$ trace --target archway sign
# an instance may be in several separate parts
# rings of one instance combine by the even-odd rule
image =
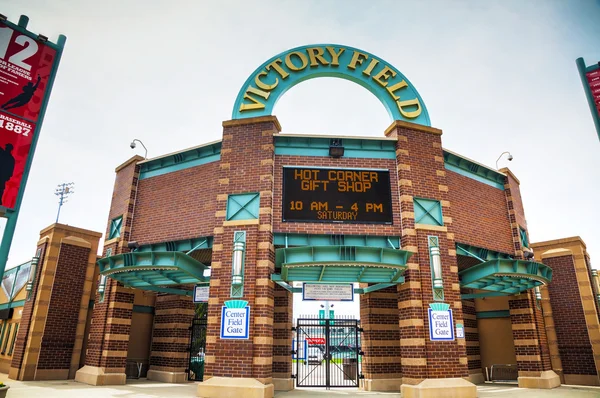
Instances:
[[[427,110],[419,94],[406,77],[395,68],[380,58],[368,52],[344,45],[328,44],[317,44],[294,48],[274,56],[257,68],[247,80],[238,94],[232,114],[232,119],[241,119],[253,117],[271,115],[276,102],[285,92],[300,82],[317,77],[334,77],[346,79],[358,84],[367,89],[377,97],[387,110],[392,120],[402,120],[427,126],[431,125]]]

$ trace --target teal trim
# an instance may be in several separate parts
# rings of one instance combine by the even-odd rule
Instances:
[[[154,314],[155,308],[151,306],[133,305],[133,313],[147,313]]]
[[[303,156],[322,157],[329,157],[329,149],[331,141],[331,137],[280,136],[275,136],[275,155]],[[396,140],[380,140],[353,138],[343,137],[344,158],[360,158],[383,159],[396,159]]]
[[[529,245],[527,233],[525,229],[520,226],[519,227],[520,237],[522,246],[526,247],[524,248],[529,248]]]
[[[503,318],[510,317],[510,313],[509,310],[497,310],[493,311],[487,311],[477,312],[476,315],[478,319],[495,318]]]
[[[444,164],[446,169],[501,190],[504,190],[505,175],[499,172],[478,164],[457,154],[444,150]]]
[[[118,217],[111,220],[109,233],[108,240],[120,237],[121,230],[123,217],[121,216]]]
[[[503,259],[511,260],[512,256],[508,254],[495,251],[470,245],[461,243],[456,243],[457,255],[463,255],[475,258],[481,262],[485,262],[490,260]]]
[[[93,309],[95,304],[95,301],[93,300],[89,300],[88,305],[88,309]]]
[[[323,235],[275,233],[273,235],[274,245],[287,247],[296,246],[326,246],[337,245],[356,246],[369,247],[390,248],[395,249],[401,245],[399,236],[381,236],[359,235]]]
[[[413,199],[413,203],[415,218],[415,223],[440,226],[444,225],[442,213],[442,209],[440,201],[436,200],[414,197]]]
[[[140,180],[158,176],[202,165],[220,160],[221,142],[211,143],[189,149],[157,158],[148,160],[140,163]]]
[[[593,65],[589,67],[586,67],[584,59],[581,57],[576,60],[576,65],[577,65],[584,91],[596,130],[599,140],[600,138],[600,114],[594,100],[594,96],[590,89],[586,74],[600,68],[600,64]]]
[[[66,36],[59,35],[56,45],[49,41],[43,43],[56,50],[56,55],[50,72],[44,97],[41,102],[41,106],[39,116],[34,130],[29,154],[23,171],[14,209],[6,209],[4,216],[7,220],[4,226],[0,248],[0,280],[2,280],[15,230],[31,167],[34,158],[37,145],[41,132],[47,108],[48,103],[52,90],[66,41]],[[18,26],[5,19],[2,23],[38,41],[38,35],[26,30],[27,25],[29,20],[27,16],[22,15],[19,20]]]
[[[287,282],[294,281],[330,283],[335,282],[380,283],[389,283],[396,284],[404,282],[403,272],[407,267],[406,262],[413,253],[407,251],[384,248],[377,248],[354,246],[338,246],[307,246],[276,249],[276,268],[281,269],[281,280]]]
[[[2,310],[10,308],[14,308],[23,307],[26,301],[27,300],[20,300],[18,301],[14,301],[6,303],[0,304],[0,310]]]
[[[190,250],[211,249],[213,242],[213,237],[200,237],[196,238],[176,241],[159,242],[140,246],[135,252],[166,252],[170,251],[177,252],[189,252]]]
[[[424,103],[417,91],[407,78],[390,64],[368,52],[351,47],[332,44],[317,44],[298,47],[283,52],[266,61],[253,72],[242,86],[236,98],[232,112],[232,120],[272,115],[274,106],[282,95],[295,85],[309,79],[321,77],[337,77],[354,82],[365,88],[375,95],[386,109],[392,120],[402,120],[427,126],[431,125],[428,113]],[[354,69],[349,67],[355,54],[361,54],[360,63],[355,63]],[[315,48],[321,53],[315,57],[315,53],[308,52],[308,48]],[[336,66],[331,52],[339,54]],[[270,66],[274,61],[278,61],[276,67]],[[302,70],[291,71],[290,64],[294,68]],[[420,110],[416,116],[409,113]],[[376,75],[381,80],[375,81]],[[313,63],[310,58],[316,58]],[[386,77],[382,77],[382,70]],[[241,110],[246,106],[248,110]],[[290,56],[295,52],[295,57]],[[370,68],[372,72],[366,72]]]
[[[459,272],[459,277],[461,288],[467,288],[479,290],[486,290],[509,294],[518,294],[538,286],[549,284],[552,279],[552,269],[541,263],[519,260],[496,259],[484,262]]]
[[[259,217],[260,193],[243,193],[241,194],[232,194],[228,195],[226,211],[226,220],[249,220],[258,219]]]

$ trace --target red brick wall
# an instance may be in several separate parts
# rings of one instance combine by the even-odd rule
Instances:
[[[134,192],[132,189],[132,181],[134,186],[137,182],[135,175],[139,168],[135,163],[139,160],[135,160],[121,169],[116,174],[115,181],[109,214],[107,228],[105,236],[108,237],[110,230],[110,221],[115,218],[123,215],[128,212],[127,201],[130,197],[133,198]],[[125,216],[123,220],[127,220]]]
[[[215,204],[215,191],[218,185],[217,177],[219,169],[219,162],[212,162],[204,165],[145,179],[139,181],[136,203],[134,211],[132,235],[131,239],[141,244],[170,241],[174,241],[205,236],[212,236],[214,226]]]
[[[504,191],[479,182],[451,171],[446,171],[449,190],[448,194],[452,204],[453,216],[453,223],[455,230],[455,239],[457,243],[462,243],[510,254],[514,252],[506,199]]]
[[[573,257],[569,255],[559,257],[547,258],[542,261],[553,269],[553,281],[548,287],[557,337],[558,341],[558,346],[564,374],[596,375],[596,369],[590,339],[588,334],[584,311],[579,290]]]
[[[47,317],[38,360],[38,369],[69,369],[71,362],[77,327],[90,249],[66,244],[62,244],[60,250],[52,291],[49,304]]]
[[[275,159],[275,182],[273,224],[274,232],[280,232],[318,234],[376,235],[400,235],[400,209],[398,189],[398,183],[395,160],[383,159],[334,158],[328,157],[316,157],[277,155]],[[337,167],[342,168],[367,168],[386,169],[390,170],[390,182],[392,199],[393,225],[369,224],[352,224],[293,222],[282,222],[282,206],[283,166]]]
[[[34,307],[36,303],[36,298],[39,287],[39,282],[41,275],[47,247],[47,242],[46,242],[36,248],[36,252],[41,249],[39,260],[36,273],[35,281],[31,295],[31,299],[26,301],[23,308],[23,311],[12,358],[11,364],[11,368],[21,368],[26,346],[28,342],[30,327]]]

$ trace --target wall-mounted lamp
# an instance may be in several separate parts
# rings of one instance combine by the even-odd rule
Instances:
[[[439,244],[439,238],[436,236],[428,236],[428,242],[430,257],[430,263],[432,279],[433,299],[437,301],[443,301],[444,299],[442,269],[441,256]]]
[[[329,152],[329,156],[333,157],[334,158],[339,158],[343,156],[344,154],[344,150],[345,150],[343,146],[342,139],[336,139],[338,138],[334,139],[331,139],[330,143]]]
[[[231,297],[243,297],[244,271],[244,259],[246,239],[246,231],[234,231],[234,238],[232,258],[232,278]]]
[[[535,295],[536,300],[538,301],[542,300],[541,289],[540,291],[540,286],[536,286],[534,289]]]
[[[136,241],[131,241],[127,243],[127,247],[130,249],[134,249],[131,251],[136,251],[140,246],[138,242]]]
[[[35,281],[35,277],[37,272],[37,267],[39,263],[39,256],[32,257],[29,275],[27,285],[26,283],[27,299],[29,299],[33,290],[33,286]]]

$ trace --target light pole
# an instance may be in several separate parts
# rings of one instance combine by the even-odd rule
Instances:
[[[507,151],[506,151],[501,154],[500,155],[496,161],[496,168],[498,171],[498,162],[500,159],[504,154],[508,154],[507,160],[511,161],[513,160],[513,156]]]
[[[59,184],[55,191],[55,195],[59,196],[59,203],[57,215],[56,219],[56,223],[58,223],[61,208],[63,204],[67,202],[67,199],[70,194],[74,193],[73,189],[74,185],[74,183],[70,182],[72,183],[67,183]]]

